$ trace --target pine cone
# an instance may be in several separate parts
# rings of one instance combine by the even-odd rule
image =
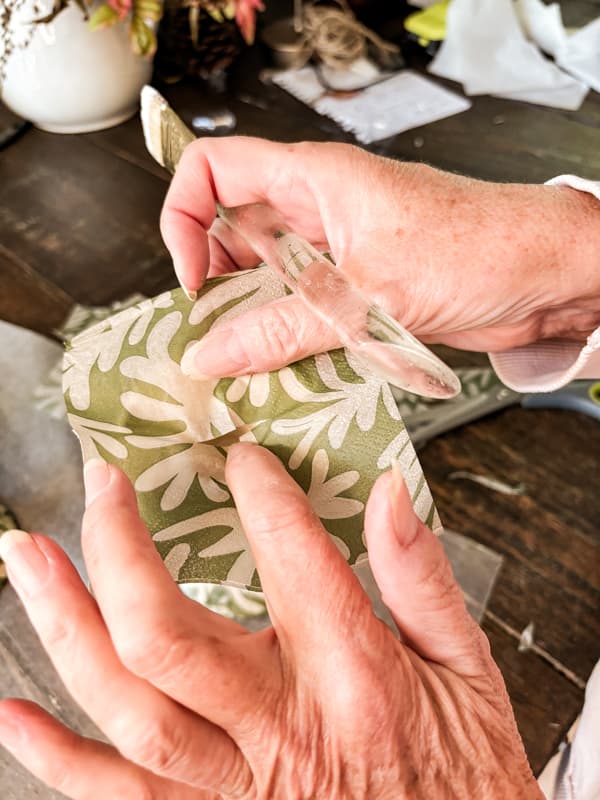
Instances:
[[[155,59],[155,68],[157,77],[164,82],[173,83],[187,77],[197,77],[204,80],[216,73],[227,69],[242,50],[243,43],[235,22],[227,20],[218,22],[202,9],[200,13],[197,45],[192,40],[188,8],[179,7],[173,10],[167,6],[158,31],[158,47]]]

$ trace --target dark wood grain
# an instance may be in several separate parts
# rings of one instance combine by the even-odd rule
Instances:
[[[597,488],[592,477],[600,446],[600,430],[596,421],[575,412],[513,408],[432,441],[419,455],[444,523],[502,553],[506,560],[489,608],[519,632],[534,621],[537,641],[584,681],[600,656],[600,533],[597,522],[600,511]],[[459,469],[494,477],[512,484],[525,483],[527,493],[522,496],[501,495],[467,480],[451,481],[448,476]]]
[[[474,97],[471,111],[395,137],[394,141],[380,148],[382,153],[404,159],[424,161],[441,168],[483,179],[504,182],[526,182],[541,183],[557,175],[567,173],[579,174],[594,179],[600,179],[600,97],[593,92],[578,111],[563,111],[541,107],[534,109],[527,104],[506,101],[490,97]],[[469,162],[465,161],[464,152],[470,152]],[[456,89],[456,85],[447,83],[448,87]]]
[[[519,653],[514,640],[493,621],[486,621],[483,627],[490,641],[493,656],[499,664],[503,664],[503,672],[521,735],[534,773],[538,775],[548,759],[548,754],[554,752],[579,712],[583,701],[583,691],[559,673],[538,656],[532,652]],[[532,692],[532,684],[537,689]]]
[[[600,497],[597,482],[600,429],[597,422],[576,413],[513,408],[432,441],[419,455],[445,524],[499,551],[505,558],[484,625],[507,685],[531,763],[539,772],[578,713],[583,699],[582,687],[600,653]],[[151,295],[175,284],[170,261],[159,235],[158,219],[169,176],[147,155],[137,119],[115,128],[82,136],[54,136],[33,130],[0,154],[0,317],[50,335],[74,301],[97,304],[120,299],[136,290]],[[474,98],[470,111],[373,145],[370,150],[396,158],[421,161],[481,178],[501,181],[540,182],[565,171],[600,179],[600,95],[591,92],[580,111],[570,112],[485,97]],[[189,123],[194,114],[225,106],[237,114],[237,133],[281,140],[353,141],[351,136],[260,77],[265,55],[257,48],[245,54],[222,95],[206,87],[178,86],[166,89],[169,99]],[[10,587],[0,593],[0,692],[31,697],[82,732],[95,736],[94,728],[71,700],[54,674]],[[32,779],[3,751],[0,755],[0,795],[10,800],[59,798]],[[525,496],[503,496],[467,481],[451,481],[448,476],[454,470],[467,470],[527,486]],[[580,0],[563,6],[567,22],[576,26],[600,13],[599,0]],[[518,653],[518,636],[528,623],[535,622],[537,652]],[[485,356],[444,351],[454,365],[485,364]],[[0,105],[0,126],[15,119]]]
[[[173,286],[172,267],[158,229],[158,220],[166,186],[164,181],[122,159],[110,155],[81,137],[63,137],[33,130],[0,157],[0,228],[3,245],[17,258],[79,302],[100,304],[136,291],[150,294],[158,291],[167,279]]]
[[[0,319],[14,323],[50,335],[62,323],[74,301],[69,295],[53,283],[42,276],[0,243]]]

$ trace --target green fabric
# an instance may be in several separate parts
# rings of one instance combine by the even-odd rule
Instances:
[[[68,344],[75,336],[102,320],[120,311],[135,305],[147,298],[139,293],[129,296],[125,300],[115,302],[107,306],[88,306],[76,304],[72,307],[67,317],[60,327],[54,330],[54,333],[62,343]],[[43,382],[36,386],[33,394],[35,408],[45,411],[49,416],[55,419],[64,419],[66,412],[62,389],[62,358],[59,358],[56,364],[48,374]]]
[[[217,585],[205,583],[190,583],[181,585],[182,590],[189,598],[226,617],[244,624],[249,620],[261,619],[266,626],[268,619],[268,614],[264,595],[257,591],[248,591],[237,587]]]
[[[0,536],[4,532],[18,528],[18,523],[16,518],[11,510],[7,506],[0,502]],[[7,578],[6,569],[3,561],[0,558],[0,589],[5,583]]]
[[[65,356],[63,385],[69,420],[80,440],[85,460],[99,456],[121,467],[134,483],[142,516],[169,571],[178,582],[213,582],[260,591],[259,579],[230,494],[223,479],[227,447],[236,440],[257,442],[273,451],[306,492],[329,533],[351,566],[367,559],[363,535],[364,505],[375,480],[397,457],[419,516],[435,530],[441,530],[431,495],[388,385],[373,377],[347,353],[340,350],[307,359],[273,373],[211,381],[193,381],[182,374],[179,364],[187,345],[242,312],[286,295],[286,290],[268,269],[262,268],[209,281],[194,304],[178,288],[119,313],[76,336]]]
[[[11,510],[0,501],[0,534],[9,530],[12,530],[18,527],[18,524],[16,518]]]

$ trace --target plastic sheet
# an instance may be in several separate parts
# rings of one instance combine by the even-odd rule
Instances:
[[[468,537],[451,530],[446,530],[440,538],[452,566],[456,578],[463,592],[468,611],[477,622],[481,622],[503,561],[503,557],[498,553]]]

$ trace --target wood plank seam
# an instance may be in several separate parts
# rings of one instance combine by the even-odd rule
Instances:
[[[123,149],[105,145],[94,138],[90,138],[89,142],[102,151],[118,158],[142,170],[149,175],[160,180],[164,183],[170,183],[170,177],[167,172],[161,169],[152,169],[152,165],[147,164],[142,160],[137,158],[131,153]],[[160,174],[164,171],[164,175]]]
[[[15,253],[7,248],[0,242],[0,257],[4,257],[16,267],[24,272],[29,277],[36,282],[36,288],[48,296],[49,299],[54,300],[58,297],[71,305],[75,305],[75,299],[56,284],[50,281],[27,262],[25,261]]]

